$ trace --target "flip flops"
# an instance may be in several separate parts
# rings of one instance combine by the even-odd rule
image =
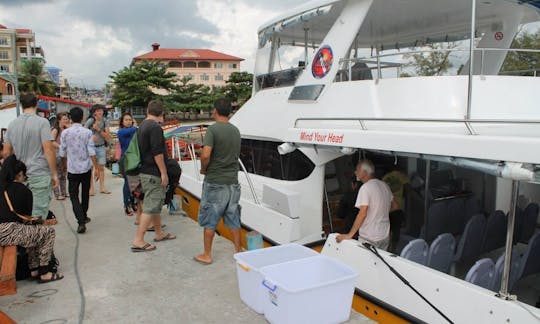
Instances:
[[[107,190],[103,190],[101,191],[100,192],[100,193],[105,194],[111,194],[111,192]]]
[[[155,228],[156,227],[152,226],[148,228],[147,231],[152,232],[156,231],[155,230]],[[166,224],[162,224],[161,227],[162,229],[166,227]],[[138,225],[136,222],[135,225]]]
[[[195,257],[194,255],[193,260],[203,265],[208,265],[212,264],[212,261],[209,262],[198,259],[196,255]]]
[[[176,236],[170,233],[166,233],[162,238],[154,238],[155,243],[156,242],[159,242],[167,240],[171,240],[176,239]]]
[[[151,251],[156,250],[157,247],[149,243],[147,243],[142,246],[143,247],[132,246],[131,249],[132,252],[147,252]]]

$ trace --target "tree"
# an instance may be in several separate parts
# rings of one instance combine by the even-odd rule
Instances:
[[[414,68],[416,75],[423,76],[434,76],[442,75],[454,66],[449,59],[451,53],[451,49],[455,48],[457,44],[451,43],[447,43],[446,45],[436,44],[430,44],[426,45],[429,52],[418,53],[414,54],[405,54],[403,58],[412,60],[412,62],[408,65]],[[404,76],[411,76],[408,72],[401,75]]]
[[[501,69],[501,72],[507,72],[503,74],[520,75],[526,75],[533,76],[536,70],[537,76],[540,69],[540,53],[517,52],[513,51],[508,53]],[[534,33],[524,32],[515,37],[510,48],[523,49],[540,49],[540,30]]]
[[[229,78],[226,82],[227,84],[224,88],[225,94],[228,99],[238,107],[240,107],[251,97],[253,82],[253,74],[246,72],[232,72]]]
[[[39,95],[55,96],[55,92],[56,84],[51,79],[49,74],[45,71],[43,67],[43,63],[38,59],[32,59],[25,61],[22,65],[20,73],[18,77],[18,84],[20,92],[32,92]]]
[[[112,105],[124,108],[133,107],[145,107],[149,101],[157,99],[163,100],[170,92],[176,89],[175,81],[176,73],[168,72],[166,66],[158,61],[142,61],[142,62],[125,67],[121,70],[113,73],[110,77],[114,85],[112,97]]]

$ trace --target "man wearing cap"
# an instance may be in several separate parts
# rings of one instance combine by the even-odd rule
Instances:
[[[104,194],[109,194],[112,193],[105,188],[104,178],[104,167],[106,163],[106,146],[111,137],[109,130],[109,124],[107,120],[105,120],[104,115],[106,112],[106,108],[102,105],[94,104],[90,112],[92,117],[87,120],[85,127],[92,130],[97,162],[97,169],[94,171],[98,173],[100,188],[100,192]],[[90,195],[94,195],[93,180],[90,191]]]

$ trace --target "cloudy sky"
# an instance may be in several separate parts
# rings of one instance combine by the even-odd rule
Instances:
[[[28,28],[33,30],[36,36],[36,44],[43,47],[48,66],[55,66],[62,69],[62,74],[72,84],[90,88],[103,86],[111,73],[129,65],[133,57],[151,51],[150,43],[159,42],[162,48],[207,48],[246,59],[241,64],[241,70],[252,72],[256,45],[256,31],[261,24],[287,9],[305,2],[305,0],[123,0],[0,0],[0,24],[10,28]]]

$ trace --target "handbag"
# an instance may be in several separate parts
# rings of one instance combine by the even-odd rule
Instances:
[[[24,215],[22,215],[16,212],[13,207],[7,191],[4,191],[4,196],[10,210],[12,212],[16,215],[21,219],[23,223],[31,225],[35,225],[42,224],[44,223],[43,219],[37,217],[33,217]]]

